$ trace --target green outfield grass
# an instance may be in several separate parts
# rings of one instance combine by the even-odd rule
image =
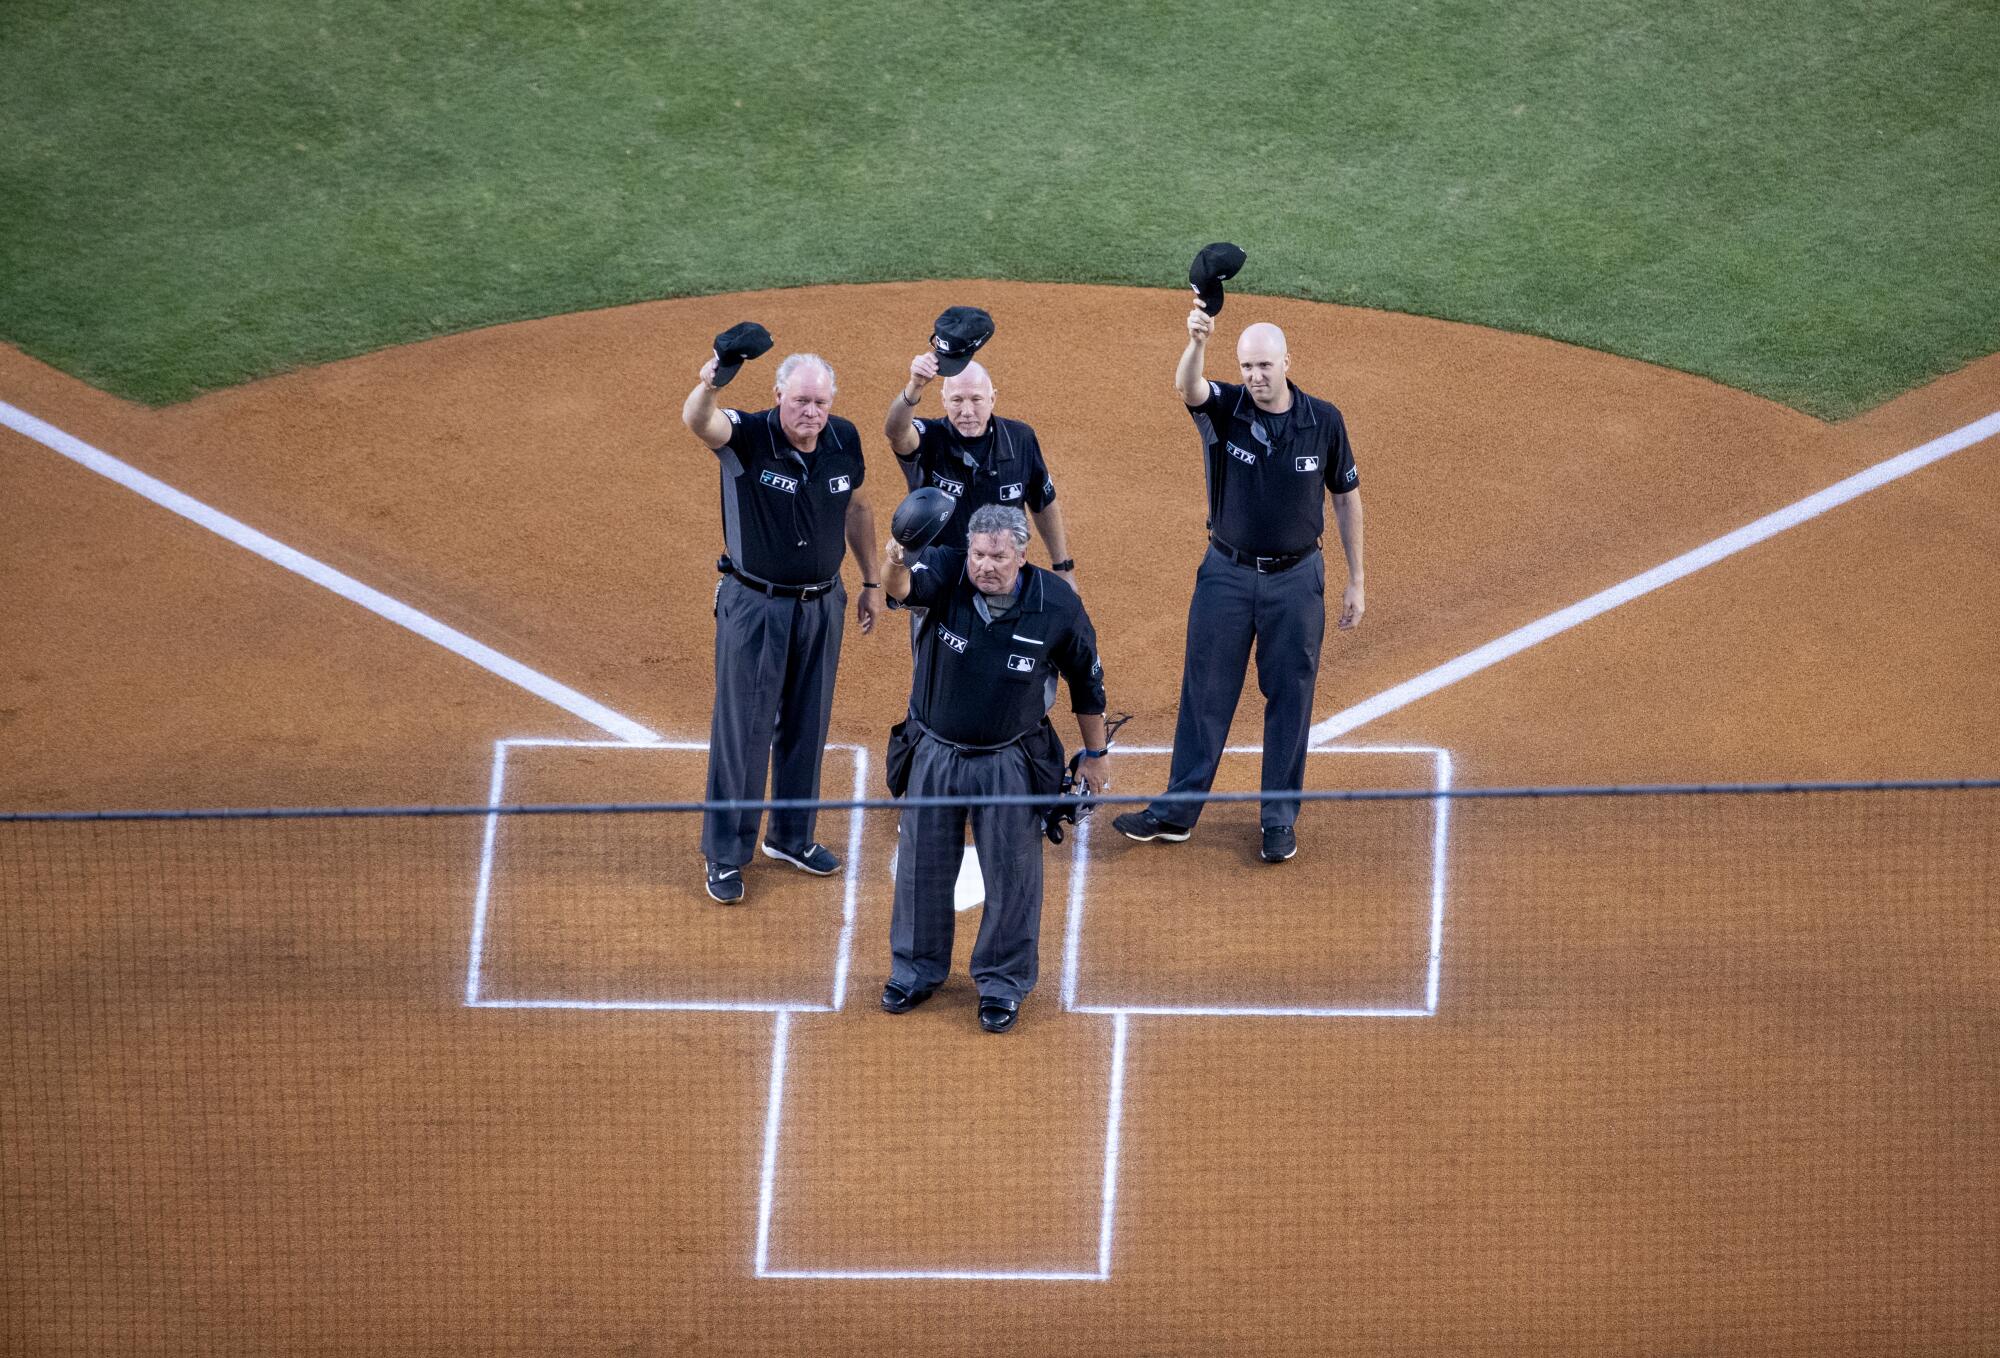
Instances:
[[[1250,250],[1243,289],[1436,315],[1546,335],[1708,375],[1824,416],[1845,416],[2000,346],[2000,4],[1960,3],[1356,0],[1338,6],[905,2],[689,5],[638,0],[309,0],[75,4],[10,0],[0,23],[0,335],[110,390],[156,402],[440,332],[649,298],[828,281],[966,276],[1178,286],[1195,247],[1225,237]]]

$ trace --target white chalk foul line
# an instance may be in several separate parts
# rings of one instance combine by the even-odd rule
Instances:
[[[1873,490],[2000,433],[2000,410],[1966,426],[1882,462],[1617,585],[1524,626],[1459,657],[1315,724],[1309,736],[1313,745],[1335,739],[1591,619],[1704,568]]]
[[[285,569],[295,573],[448,650],[585,721],[628,742],[657,741],[655,733],[590,698],[399,601],[232,518],[10,404],[0,400],[0,424]]]

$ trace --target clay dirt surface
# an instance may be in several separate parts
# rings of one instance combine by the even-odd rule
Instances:
[[[0,828],[5,927],[0,1350],[27,1353],[1778,1353],[1989,1352],[1999,1345],[1997,797],[1984,793],[1717,801],[1459,802],[1452,813],[1437,1013],[1423,1018],[1112,1016],[1063,1008],[1072,848],[1050,849],[1040,985],[1007,1039],[980,1034],[964,974],[908,1017],[881,1015],[893,819],[877,812],[857,828],[852,970],[835,1013],[468,1008],[464,996],[483,819]],[[1204,502],[1195,436],[1172,388],[1185,293],[977,282],[814,288],[628,307],[455,335],[148,411],[0,348],[0,398],[679,742],[704,740],[711,694],[717,471],[677,415],[716,331],[756,318],[780,346],[725,393],[755,409],[783,351],[824,354],[863,438],[878,529],[903,491],[880,420],[945,305],[987,307],[998,408],[1041,432],[1128,746],[1170,744]],[[1834,427],[1704,380],[1565,346],[1443,322],[1247,296],[1228,301],[1209,366],[1221,378],[1244,323],[1284,326],[1298,384],[1341,405],[1353,432],[1366,508],[1368,614],[1355,633],[1328,631],[1315,711],[1325,717],[2000,406],[2000,355]],[[0,806],[13,810],[485,802],[499,740],[611,741],[594,726],[0,428]],[[1341,743],[1448,749],[1458,786],[1981,776],[2000,774],[2000,441],[1987,440],[1356,730]],[[1081,1004],[1422,1004],[1433,804],[1310,806],[1292,864],[1256,863],[1253,809],[1217,807],[1188,845],[1132,845],[1093,823],[1076,989]],[[510,824],[499,855],[483,995],[829,997],[845,888],[758,861],[738,912],[706,901],[692,817]],[[513,747],[508,800],[698,799],[700,752]],[[848,625],[831,739],[878,752],[908,693],[907,630],[894,614],[870,637]],[[1098,1281],[757,1277],[767,1106],[779,1048],[787,1060],[764,1254],[770,1270],[1097,1270],[1110,1106],[1121,1098],[1107,1275]],[[1313,787],[1429,787],[1432,757],[1328,753],[1309,761]],[[1163,756],[1119,756],[1117,792],[1160,787]],[[825,796],[849,794],[855,755],[829,752]],[[1253,675],[1234,739],[1261,737]],[[1235,759],[1218,785],[1254,788],[1254,760]],[[851,820],[836,812],[821,837],[847,855]]]

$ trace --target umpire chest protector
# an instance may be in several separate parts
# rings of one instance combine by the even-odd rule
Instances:
[[[1244,386],[1210,381],[1208,402],[1188,410],[1203,441],[1210,533],[1238,552],[1271,557],[1294,556],[1314,550],[1324,530],[1324,495],[1358,490],[1358,474],[1343,417],[1335,405],[1311,396],[1288,383],[1293,401],[1289,410],[1275,417],[1259,409]]]
[[[859,435],[850,421],[832,416],[818,437],[815,452],[803,455],[789,443],[775,408],[756,412],[722,411],[732,425],[730,441],[716,452],[721,466],[721,506],[726,548],[736,567],[759,580],[786,586],[822,584],[838,576],[845,549],[845,519],[848,503],[865,478]]]

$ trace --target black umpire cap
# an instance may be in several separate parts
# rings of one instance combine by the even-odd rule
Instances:
[[[952,376],[961,373],[971,360],[973,354],[992,337],[995,327],[992,318],[986,311],[974,307],[954,306],[941,313],[935,322],[931,343],[938,360],[939,376]]]
[[[1224,304],[1223,281],[1234,277],[1243,266],[1247,255],[1241,248],[1231,243],[1217,241],[1202,248],[1190,266],[1189,281],[1195,291],[1199,307],[1210,316],[1218,315]]]
[[[766,328],[756,322],[744,321],[715,336],[714,349],[718,362],[713,378],[713,386],[719,388],[725,386],[734,378],[743,362],[761,356],[772,348],[773,342]]]

